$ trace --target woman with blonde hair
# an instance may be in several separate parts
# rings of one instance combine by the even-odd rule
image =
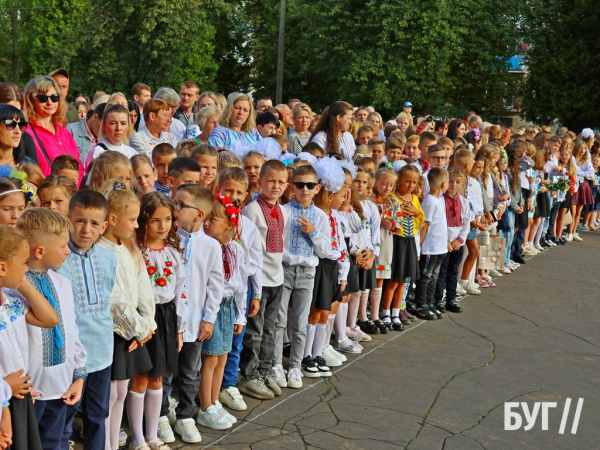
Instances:
[[[49,76],[39,75],[32,79],[26,86],[24,96],[24,111],[29,123],[26,131],[33,139],[37,154],[37,159],[44,176],[50,175],[52,161],[59,155],[67,153],[71,155],[80,162],[79,150],[73,137],[66,127],[67,122],[66,117],[68,107],[65,101],[61,100],[62,90],[56,81]],[[83,176],[83,166],[81,163],[79,181]]]
[[[221,111],[217,105],[210,105],[199,109],[196,115],[196,123],[188,126],[183,136],[184,140],[194,140],[199,144],[206,144],[213,129],[219,125],[219,120],[221,115]]]
[[[254,106],[248,94],[240,93],[231,96],[220,118],[220,124],[213,129],[206,144],[216,147],[221,147],[230,148],[231,144],[239,140],[244,140],[253,145],[261,138],[255,127]]]
[[[297,155],[302,152],[303,147],[309,142],[312,135],[308,128],[310,128],[313,114],[311,109],[306,103],[297,103],[292,110],[292,116],[294,124],[293,130],[288,137],[288,152]]]

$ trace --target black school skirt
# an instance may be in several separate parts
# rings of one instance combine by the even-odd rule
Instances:
[[[355,257],[349,254],[350,266],[349,272],[347,278],[347,285],[345,290],[341,292],[341,296],[349,295],[355,293],[359,291],[359,282],[358,278],[359,268],[355,262]],[[345,238],[346,245],[349,253],[350,245],[350,238]]]
[[[156,304],[155,319],[157,326],[155,333],[146,345],[153,367],[148,373],[149,377],[169,376],[177,374],[178,360],[177,345],[176,341],[177,335],[177,324],[176,307],[173,301],[165,304]]]
[[[143,347],[139,347],[130,353],[128,348],[133,340],[128,341],[114,333],[114,345],[113,362],[111,370],[111,381],[131,379],[133,376],[145,373],[152,369],[152,362],[148,352],[147,343]]]
[[[340,300],[341,298],[340,286],[338,282],[338,278],[337,261],[325,258],[319,258],[319,263],[316,268],[312,304],[314,308],[330,312],[332,303]]]
[[[393,256],[391,270],[391,280],[395,282],[403,283],[407,277],[416,278],[418,274],[418,256],[416,246],[415,238],[408,238],[395,235],[393,237]]]

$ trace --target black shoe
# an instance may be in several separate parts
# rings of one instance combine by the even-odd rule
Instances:
[[[446,303],[446,310],[450,312],[457,313],[459,313],[463,311],[463,308],[455,301],[451,301]]]
[[[442,313],[444,313],[446,309],[445,302],[441,301],[440,303],[436,303],[434,308]]]
[[[519,264],[526,264],[526,260],[521,256],[516,256],[512,258],[514,262],[515,262]]]
[[[379,319],[376,320],[372,322],[379,328],[381,334],[387,334],[388,332],[388,328],[385,323],[384,323]]]
[[[301,370],[305,377],[310,378],[318,378],[321,376],[317,364],[314,359],[309,356],[303,358],[301,365]]]
[[[416,316],[416,311],[417,307],[416,303],[411,302],[407,302],[406,307],[406,311],[412,315],[412,316]]]
[[[556,240],[556,243],[560,245],[566,245],[566,240],[564,238],[560,238]]]
[[[391,330],[393,328],[392,323],[390,317],[391,316],[383,316],[381,319],[383,323],[387,326],[388,330]],[[386,317],[389,321],[385,321]]]
[[[290,357],[291,345],[291,344],[287,343],[289,344],[284,344],[282,352],[282,355],[288,358]]]
[[[399,317],[392,317],[392,327],[394,331],[402,331],[404,330],[404,326],[402,322],[400,321]],[[398,322],[394,321],[394,319],[398,319]]]
[[[367,334],[380,334],[379,326],[378,328],[371,320],[363,321],[357,320],[357,324],[362,332],[363,332]]]
[[[325,359],[321,356],[318,356],[314,358],[313,359],[316,364],[318,368],[319,374],[322,377],[331,377],[332,375],[331,369],[326,365]]]
[[[430,307],[430,310],[436,315],[437,319],[442,319],[443,317],[443,312],[438,309],[436,308],[438,307]]]
[[[552,246],[544,239],[540,239],[540,243],[539,241],[540,246],[546,249]]]
[[[423,307],[418,307],[416,311],[416,316],[424,320],[436,320],[437,318],[436,314],[431,311],[427,306],[421,306]]]

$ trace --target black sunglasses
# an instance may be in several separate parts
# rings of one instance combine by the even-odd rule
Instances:
[[[303,182],[294,182],[294,185],[296,189],[301,190],[305,188],[305,187],[309,190],[314,190],[316,187],[318,183],[312,182],[305,183]]]
[[[193,206],[185,203],[181,201],[176,201],[173,203],[176,210],[176,211],[180,211],[184,208],[191,208],[200,211],[200,209]]]
[[[40,103],[45,103],[50,99],[52,103],[56,103],[60,100],[60,96],[57,94],[49,95],[43,94],[41,94],[36,96],[36,97]]]
[[[10,119],[7,119],[0,121],[0,123],[4,123],[7,129],[7,130],[11,131],[15,129],[17,125],[19,127],[21,131],[25,131],[27,129],[28,123],[25,121],[17,121]]]

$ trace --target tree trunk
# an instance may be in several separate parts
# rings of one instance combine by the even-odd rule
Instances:
[[[10,13],[11,23],[12,57],[12,64],[13,82],[18,85],[19,83],[19,65],[18,42],[18,9],[11,9]]]

